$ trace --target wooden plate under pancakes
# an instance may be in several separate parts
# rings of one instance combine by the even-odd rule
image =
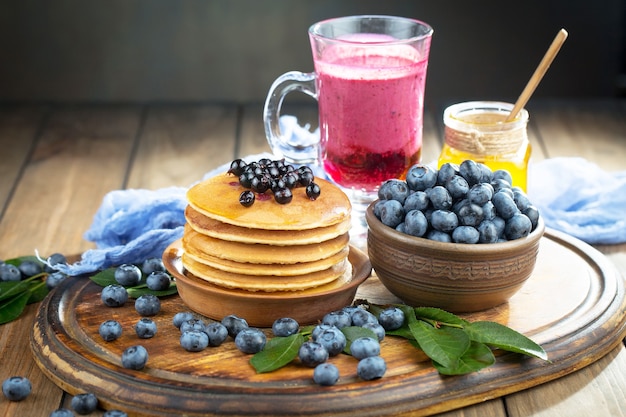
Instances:
[[[288,204],[278,204],[268,193],[265,199],[257,198],[254,204],[250,207],[244,207],[239,202],[239,197],[244,188],[239,184],[237,176],[227,174],[222,174],[201,182],[190,188],[187,193],[187,199],[190,205],[197,211],[213,219],[237,226],[248,227],[267,230],[301,230],[325,227],[343,222],[350,216],[351,206],[349,199],[338,187],[320,178],[315,179],[321,190],[321,194],[315,201],[307,198],[304,186],[293,189],[293,200]]]
[[[348,259],[352,267],[352,275],[350,281],[340,281],[303,291],[284,293],[264,293],[222,288],[194,276],[183,268],[181,258],[183,251],[181,240],[177,240],[164,251],[163,260],[168,271],[175,277],[179,294],[181,298],[189,308],[205,316],[218,320],[229,314],[236,314],[246,319],[251,326],[270,327],[277,317],[292,317],[302,324],[313,324],[327,312],[339,309],[352,303],[358,286],[371,275],[371,265],[367,256],[360,250],[351,246]]]
[[[278,245],[295,245],[310,244],[328,240],[344,234],[349,231],[351,224],[350,216],[341,222],[328,226],[314,229],[292,230],[268,230],[237,226],[212,219],[197,211],[192,207],[188,205],[185,210],[185,217],[189,225],[197,232],[211,237],[234,242],[249,243],[256,243]]]

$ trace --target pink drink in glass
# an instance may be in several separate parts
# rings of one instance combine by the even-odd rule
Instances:
[[[407,45],[390,45],[373,53],[357,43],[380,39],[386,35],[359,34],[350,36],[350,41],[357,41],[353,46],[341,44],[329,46],[314,60],[317,74],[320,128],[320,156],[325,172],[337,183],[344,187],[369,192],[375,191],[384,180],[403,177],[410,166],[420,161],[422,142],[423,97],[428,57],[420,57],[418,51]]]

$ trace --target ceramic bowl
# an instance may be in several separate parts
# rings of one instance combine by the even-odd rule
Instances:
[[[371,264],[376,274],[387,289],[407,304],[414,306],[437,307],[454,313],[473,312],[487,309],[504,303],[519,290],[532,273],[536,262],[540,241],[545,229],[543,220],[539,220],[537,227],[527,237],[502,243],[482,244],[445,243],[412,236],[399,232],[383,224],[373,213],[374,202],[366,210],[366,219],[368,226],[368,251]]]
[[[328,312],[340,309],[352,303],[359,285],[369,277],[372,269],[366,254],[351,245],[348,259],[352,266],[352,276],[346,279],[341,279],[329,284],[307,290],[290,292],[254,292],[220,287],[194,276],[183,267],[181,258],[183,251],[181,240],[177,240],[164,251],[163,260],[168,271],[175,277],[179,295],[184,303],[191,309],[205,316],[218,321],[227,315],[234,314],[244,318],[250,326],[263,327],[271,327],[275,320],[282,317],[290,317],[296,319],[301,325],[317,323]]]

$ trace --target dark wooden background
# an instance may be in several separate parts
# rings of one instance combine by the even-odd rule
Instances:
[[[570,36],[536,93],[537,97],[588,98],[623,95],[624,73],[626,2],[622,0],[524,0],[505,5],[499,0],[449,0],[443,1],[363,0],[5,0],[0,3],[0,103],[31,102],[262,102],[272,81],[286,70],[312,71],[312,64],[306,30],[313,23],[322,19],[349,14],[392,14],[416,18],[432,24],[434,31],[426,94],[427,106],[440,106],[447,103],[473,99],[515,100],[559,29],[566,28]],[[308,97],[289,97],[290,101],[307,101]]]

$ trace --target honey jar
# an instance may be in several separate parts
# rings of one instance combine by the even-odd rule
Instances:
[[[528,112],[523,108],[511,122],[506,120],[513,108],[513,104],[491,101],[475,101],[459,103],[448,107],[444,110],[443,120],[445,128],[444,133],[445,142],[438,161],[439,168],[447,162],[457,164],[469,159],[486,164],[493,170],[505,169],[511,174],[513,181],[513,186],[518,186],[526,192],[527,184],[527,170],[531,152],[531,148],[527,134]]]

